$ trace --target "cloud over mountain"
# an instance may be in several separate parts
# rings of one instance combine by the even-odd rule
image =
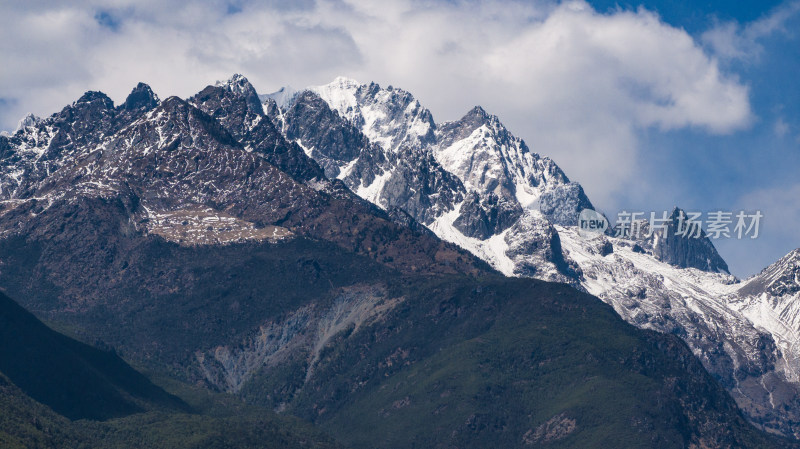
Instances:
[[[225,78],[231,72],[244,72],[263,92],[288,82],[314,85],[340,74],[403,85],[429,105],[437,120],[456,119],[478,102],[500,116],[538,152],[551,156],[594,192],[600,206],[633,181],[641,151],[640,131],[652,127],[664,130],[691,127],[723,134],[747,125],[751,118],[747,87],[719,69],[718,63],[690,35],[661,21],[658,16],[645,10],[600,14],[585,2],[523,4],[512,2],[443,2],[399,1],[377,6],[368,2],[301,2],[290,6],[249,2],[180,3],[167,7],[155,2],[121,1],[111,6],[92,1],[43,9],[34,4],[9,7],[1,19],[0,44],[7,63],[0,77],[0,128],[11,129],[27,111],[46,115],[92,86],[120,100],[137,81],[150,79],[156,92],[188,95],[201,87],[209,77]]]

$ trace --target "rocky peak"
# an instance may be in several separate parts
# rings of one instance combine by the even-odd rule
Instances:
[[[291,106],[283,117],[284,123],[284,134],[288,140],[300,142],[309,151],[318,163],[324,167],[326,174],[329,178],[336,178],[347,163],[359,157],[362,151],[370,146],[368,139],[356,128],[340,118],[338,113],[329,108],[327,104],[320,96],[310,90],[299,93]]]
[[[213,119],[208,113],[190,102],[175,96],[170,96],[161,103],[152,113],[152,117],[158,117],[160,112],[164,113],[161,121],[149,122],[151,126],[160,126],[164,123],[174,133],[179,132],[211,137],[221,144],[233,147],[240,147],[239,143],[229,130],[218,121]],[[164,140],[164,130],[160,134]]]
[[[207,87],[193,97],[189,101],[201,110],[216,119],[247,149],[263,156],[273,165],[300,181],[316,179],[320,180],[324,179],[324,173],[317,163],[307,156],[296,143],[286,141],[270,118],[266,116],[255,90],[245,77],[235,75],[230,81]]]
[[[456,174],[469,189],[482,193],[491,193],[510,200],[515,200],[524,208],[535,207],[537,200],[547,191],[569,183],[568,178],[554,162],[548,158],[543,158],[532,152],[523,141],[509,132],[496,116],[489,114],[481,106],[476,106],[459,120],[442,124],[437,129],[437,143],[434,150],[437,161],[450,172]],[[565,194],[585,207],[590,204],[582,190],[574,186],[569,188],[563,187],[564,192],[551,192],[553,199],[558,199]],[[570,210],[569,215],[576,215],[569,220],[573,220],[578,216]],[[558,220],[553,223],[563,224],[564,220]],[[554,211],[559,205],[551,204]]]
[[[97,137],[110,132],[113,127],[115,112],[113,101],[103,92],[95,91],[88,91],[76,101],[51,117],[53,123],[60,128],[73,128],[72,138],[87,142],[93,140],[89,136]]]
[[[168,97],[160,104],[159,111],[164,111],[171,112],[180,109],[188,109],[188,103],[184,100],[177,96]]]
[[[686,217],[685,212],[676,206],[671,214],[665,232],[655,233],[647,239],[652,243],[653,256],[659,260],[681,268],[694,268],[710,272],[721,272],[728,273],[728,266],[719,254],[711,241],[702,229],[699,232],[699,237],[695,238],[690,235],[677,235],[680,225],[685,228],[686,224],[681,222],[681,216]]]
[[[88,91],[76,101],[50,117],[41,121],[31,135],[36,136],[31,142],[42,152],[41,159],[47,160],[50,165],[45,171],[54,169],[53,163],[65,156],[74,156],[74,153],[93,146],[99,144],[103,137],[112,134],[121,126],[127,124],[119,120],[113,102],[106,94],[96,91]],[[42,145],[43,140],[48,142],[48,145]]]
[[[254,91],[254,88],[246,77],[238,73],[231,76],[232,77],[225,81],[218,80],[215,84],[217,86],[226,88],[234,92],[245,94],[249,93],[250,91]]]
[[[131,92],[126,99],[122,106],[123,109],[130,110],[149,110],[156,107],[158,105],[159,101],[158,97],[147,84],[140,82]]]
[[[477,129],[490,123],[492,116],[485,111],[481,106],[475,106],[460,119],[456,121],[444,123],[438,127],[439,146],[445,148],[451,145],[456,141],[467,138]]]
[[[799,248],[792,251],[783,258],[784,263],[790,263],[794,265],[800,265],[800,248]]]
[[[757,296],[765,292],[774,297],[781,297],[790,295],[800,292],[800,248],[792,251],[765,269],[746,283],[739,292],[745,296]]]
[[[80,97],[75,103],[76,106],[83,105],[99,105],[103,109],[113,109],[114,105],[112,100],[104,93],[99,91],[88,91]]]
[[[800,249],[796,249],[782,259],[778,263],[780,269],[772,282],[768,286],[769,292],[774,296],[783,296],[800,292]]]
[[[473,117],[481,119],[486,120],[491,116],[479,105],[475,105],[463,118]]]
[[[263,107],[261,106],[261,102],[255,89],[246,77],[240,74],[234,74],[228,81],[217,81],[216,87],[221,87],[233,93],[243,97],[246,101],[249,109],[254,112],[259,112],[263,113]]]

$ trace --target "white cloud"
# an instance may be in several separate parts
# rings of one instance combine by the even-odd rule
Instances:
[[[701,40],[713,50],[714,54],[722,58],[753,61],[759,57],[763,50],[760,40],[777,33],[787,33],[787,22],[796,17],[800,11],[800,1],[791,1],[778,6],[762,18],[744,25],[734,21],[722,22],[702,34]]]
[[[781,138],[791,131],[790,125],[783,120],[780,116],[775,122],[773,126],[773,130],[776,136]]]
[[[237,72],[245,73],[260,91],[269,91],[287,83],[297,86],[325,83],[340,74],[402,87],[414,93],[440,120],[457,118],[475,104],[481,104],[504,121],[514,133],[526,139],[534,151],[554,157],[573,179],[583,182],[594,201],[607,208],[614,194],[635,181],[642,150],[639,135],[645,129],[668,130],[691,127],[722,134],[748,125],[751,115],[747,87],[721,71],[716,60],[684,31],[669,26],[647,11],[598,14],[586,3],[437,2],[404,0],[389,2],[326,0],[287,7],[242,2],[240,13],[230,14],[227,2],[187,2],[164,5],[155,1],[119,0],[110,4],[91,1],[48,9],[39,5],[9,7],[0,20],[0,47],[5,59],[0,74],[0,99],[6,98],[9,106],[0,109],[0,128],[12,128],[26,111],[49,115],[88,89],[102,90],[119,102],[138,80],[150,83],[160,96],[189,96],[208,84]],[[100,11],[110,15],[119,25],[115,31],[94,20]]]

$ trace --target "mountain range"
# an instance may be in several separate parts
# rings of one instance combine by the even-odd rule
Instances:
[[[619,315],[637,327],[675,334],[684,339],[708,369],[728,389],[748,416],[764,428],[787,435],[799,436],[798,317],[796,251],[751,279],[742,282],[728,273],[728,267],[705,233],[698,239],[676,236],[678,208],[672,213],[669,230],[663,237],[617,238],[610,234],[591,241],[580,236],[576,225],[580,210],[594,208],[581,186],[571,181],[552,160],[532,152],[525,143],[507,130],[497,117],[476,106],[457,121],[435,124],[432,115],[410,93],[397,88],[339,78],[329,84],[286,95],[286,90],[261,96],[265,109],[288,140],[296,142],[325,169],[328,176],[341,179],[357,194],[383,208],[400,207],[442,239],[468,250],[502,273],[566,283],[593,294],[612,305]],[[337,149],[360,147],[358,151],[341,152]]]
[[[800,431],[798,389],[798,256],[796,251],[748,281],[733,278],[709,239],[679,239],[672,226],[664,238],[581,238],[576,227],[579,211],[593,207],[586,193],[550,159],[534,153],[495,117],[477,106],[458,121],[437,124],[430,113],[407,91],[339,78],[328,85],[262,95],[240,74],[189,97],[160,99],[142,83],[118,107],[101,92],[90,92],[49,118],[26,117],[12,136],[0,136],[0,287],[38,317],[84,343],[111,349],[143,370],[305,419],[351,447],[527,447],[545,445],[556,447],[735,447],[792,446]]]

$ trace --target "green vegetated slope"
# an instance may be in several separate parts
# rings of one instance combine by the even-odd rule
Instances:
[[[98,350],[51,330],[0,292],[0,448],[195,448],[334,448],[339,446],[312,426],[292,417],[281,417],[266,409],[242,405],[238,400],[218,396],[173,382],[171,386],[182,398],[164,391],[112,353]]]
[[[651,447],[781,447],[790,443],[765,436],[748,425],[727,393],[716,383],[678,338],[637,329],[623,322],[609,307],[592,297],[562,285],[526,280],[491,277],[483,279],[453,278],[408,281],[391,285],[394,293],[407,299],[379,322],[351,333],[345,332],[322,353],[311,380],[295,395],[289,410],[313,421],[352,447],[412,448],[561,447],[566,448]],[[265,370],[254,384],[279,373]]]
[[[0,373],[0,446],[4,449],[29,449],[36,448],[69,449],[160,449],[168,448],[193,449],[247,448],[260,449],[264,448],[295,449],[305,448],[322,449],[331,449],[343,447],[310,425],[292,417],[281,417],[268,410],[254,407],[231,407],[227,404],[215,404],[212,409],[206,409],[191,413],[152,411],[106,421],[79,420],[71,421],[27,396]]]
[[[0,447],[7,449],[52,448],[87,448],[87,440],[81,432],[66,418],[55,413],[49,408],[35,401],[25,394],[0,372]]]
[[[71,419],[89,418],[94,419],[105,419],[128,415],[150,408],[162,408],[174,410],[187,409],[182,401],[159,388],[113,353],[101,351],[60,334],[50,329],[4,294],[0,294],[0,370],[27,395]]]

